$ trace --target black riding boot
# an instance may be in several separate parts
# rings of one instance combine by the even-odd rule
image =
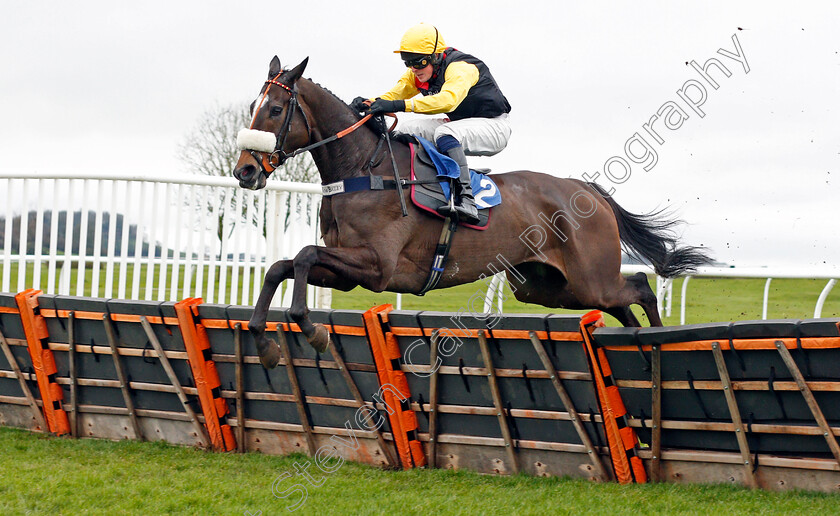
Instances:
[[[453,190],[452,195],[455,200],[455,208],[459,221],[470,224],[475,224],[479,222],[478,213],[472,191],[470,180],[470,174],[465,154],[462,146],[458,146],[446,151],[447,155],[455,161],[460,166],[460,175],[458,179],[452,182]],[[438,209],[438,212],[446,216],[450,215],[449,205],[445,205]]]

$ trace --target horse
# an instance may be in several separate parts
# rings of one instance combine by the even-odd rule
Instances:
[[[530,171],[518,171],[492,175],[504,202],[492,209],[492,222],[485,231],[462,230],[453,240],[445,269],[436,289],[477,281],[505,269],[516,300],[552,308],[599,309],[615,317],[624,326],[642,326],[629,307],[635,303],[642,308],[652,326],[662,326],[655,296],[643,272],[626,278],[620,272],[622,243],[631,254],[647,260],[659,276],[673,277],[690,271],[711,260],[700,247],[679,246],[671,228],[680,221],[668,219],[661,210],[643,216],[625,211],[597,184]],[[357,191],[323,198],[318,218],[325,246],[310,245],[301,249],[294,259],[277,261],[268,270],[248,327],[255,340],[262,363],[267,369],[276,366],[280,357],[279,345],[265,335],[267,313],[276,289],[283,280],[295,278],[290,315],[313,348],[323,353],[331,341],[326,327],[310,322],[306,298],[306,284],[348,291],[357,286],[376,292],[420,293],[429,275],[432,259],[445,222],[410,205],[404,216],[394,189]],[[270,61],[268,76],[251,108],[251,128],[244,130],[265,141],[242,150],[233,173],[242,188],[263,189],[269,175],[291,155],[310,151],[324,185],[366,175],[393,178],[396,170],[409,171],[411,155],[407,142],[389,141],[390,159],[373,159],[381,150],[382,130],[367,121],[329,90],[302,76],[309,57],[291,69],[283,69],[277,56]]]

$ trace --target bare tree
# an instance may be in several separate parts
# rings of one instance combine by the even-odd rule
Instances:
[[[250,116],[247,103],[217,106],[206,111],[200,116],[198,122],[179,147],[178,156],[187,166],[190,171],[211,176],[231,177],[240,153],[236,146],[236,136],[240,129],[250,124]],[[268,180],[282,180],[298,182],[314,182],[318,177],[317,169],[309,154],[303,154],[287,161],[283,166],[272,173]]]
[[[218,105],[202,113],[194,127],[179,146],[177,156],[187,167],[190,172],[219,177],[231,177],[240,154],[236,144],[236,135],[241,128],[250,126],[250,116],[247,102],[227,105]],[[280,180],[311,183],[318,179],[318,171],[310,155],[306,153],[289,160],[269,176],[269,181]],[[224,192],[217,197],[209,200],[205,209],[217,215],[217,236],[221,240],[225,230],[222,216],[225,199]],[[290,195],[286,200],[286,225],[291,219],[292,205]],[[260,222],[254,214],[251,220],[251,224],[258,225]],[[302,206],[298,204],[296,210],[308,210],[309,206]],[[240,206],[243,216],[246,211],[246,206]],[[251,210],[256,215],[258,210]],[[233,205],[233,198],[229,202]]]

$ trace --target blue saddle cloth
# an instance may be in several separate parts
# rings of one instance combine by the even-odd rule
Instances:
[[[479,209],[485,209],[501,204],[502,198],[498,188],[489,176],[471,170],[471,185],[476,204]],[[439,152],[434,144],[421,137],[414,135],[426,151],[437,170],[438,177],[459,178],[460,174],[460,167],[453,159]],[[441,187],[446,198],[450,197],[449,181],[441,181]]]

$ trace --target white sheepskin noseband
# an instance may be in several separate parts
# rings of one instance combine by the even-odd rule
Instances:
[[[267,153],[274,152],[277,141],[276,136],[271,132],[242,128],[237,135],[237,146],[239,150],[250,150]]]

